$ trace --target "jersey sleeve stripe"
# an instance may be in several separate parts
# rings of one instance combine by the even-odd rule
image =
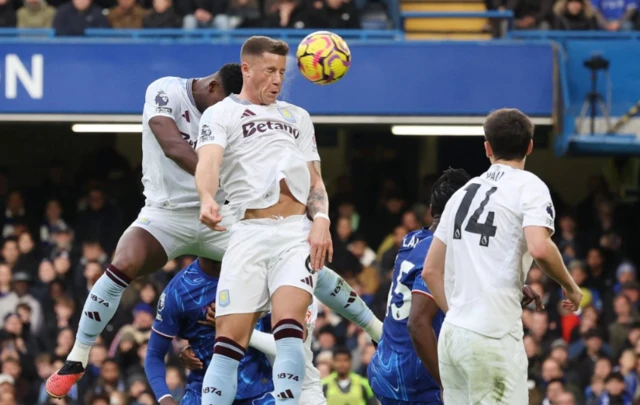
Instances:
[[[153,327],[152,326],[152,330],[160,335],[164,336],[164,337],[172,339],[176,337],[177,336],[171,336],[166,334],[159,331]]]
[[[430,294],[426,292],[419,290],[412,290],[412,293],[417,293],[422,294],[430,298],[435,301],[434,297]]]

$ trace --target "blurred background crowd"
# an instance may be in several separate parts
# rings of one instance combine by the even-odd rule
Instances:
[[[116,28],[120,29],[161,28],[199,29],[204,28],[226,29],[245,28],[350,29],[386,29],[393,28],[391,15],[398,6],[398,0],[0,0],[0,27],[37,28],[54,28],[58,35],[83,35],[86,28]],[[484,0],[485,10],[513,10],[515,29],[591,30],[624,31],[640,29],[640,18],[637,12],[638,0]],[[496,24],[488,23],[485,28],[485,32],[496,32]],[[406,3],[420,3],[416,1],[407,0]]]
[[[153,276],[133,282],[125,293],[119,311],[93,348],[86,374],[67,399],[57,402],[47,399],[43,381],[60,366],[73,345],[76,325],[89,290],[105,270],[122,231],[133,221],[144,202],[139,181],[141,173],[110,148],[88,157],[76,174],[67,172],[63,162],[52,162],[40,186],[20,189],[7,169],[0,170],[0,374],[0,403],[10,405],[57,404],[120,405],[154,404],[143,370],[146,347],[160,292],[178,271],[195,258],[183,257],[169,262]],[[546,310],[540,313],[526,308],[523,318],[532,404],[559,404],[563,395],[574,395],[576,404],[630,403],[639,396],[640,350],[640,285],[638,281],[638,206],[623,204],[602,178],[596,177],[584,181],[590,192],[584,201],[573,208],[556,199],[556,240],[571,274],[586,292],[579,313],[567,314],[560,307],[561,291],[536,268],[531,269],[528,282],[543,299]],[[420,201],[406,201],[406,193],[393,178],[378,179],[377,194],[363,195],[354,191],[359,179],[344,175],[330,188],[335,251],[332,267],[351,284],[380,319],[384,318],[392,268],[403,235],[433,222],[428,209],[428,189],[438,176],[426,176]],[[364,377],[375,348],[364,332],[322,306],[314,333],[315,361],[323,376],[340,367]],[[184,389],[185,371],[175,355],[188,343],[176,339],[166,378],[175,398],[179,399]],[[334,352],[341,353],[340,362],[334,362]]]

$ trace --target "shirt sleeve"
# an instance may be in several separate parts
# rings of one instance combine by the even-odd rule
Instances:
[[[309,114],[306,110],[302,110],[302,113],[300,125],[300,134],[296,141],[298,147],[302,152],[307,160],[308,161],[320,161],[315,135],[315,129],[313,123]]]
[[[420,268],[417,273],[412,288],[412,293],[417,293],[425,295],[433,299],[433,297],[428,287],[424,281],[420,273],[422,269]]]
[[[223,149],[227,147],[228,134],[228,126],[224,117],[224,108],[220,103],[208,108],[205,112],[204,112],[200,121],[196,150],[205,145],[220,145]]]
[[[152,330],[161,335],[168,338],[174,338],[179,334],[180,328],[179,315],[182,310],[181,303],[180,301],[176,299],[175,292],[174,290],[165,290],[160,296],[157,307],[157,314],[152,327]]]
[[[150,386],[158,402],[163,398],[171,395],[166,380],[166,366],[164,361],[165,357],[171,346],[173,340],[152,331],[148,344],[145,360],[145,373]]]
[[[167,117],[177,121],[176,115],[180,113],[180,96],[177,91],[177,86],[179,85],[179,81],[171,79],[160,79],[149,86],[146,91],[144,109],[145,115],[149,121],[152,117],[160,116]]]
[[[522,222],[522,227],[533,226],[547,227],[552,235],[554,232],[555,209],[548,188],[537,176],[533,181],[527,182],[521,195],[520,206],[523,217]]]

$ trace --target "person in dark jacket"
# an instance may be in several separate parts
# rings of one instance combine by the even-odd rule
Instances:
[[[17,23],[16,11],[14,6],[12,0],[0,0],[0,27],[15,27]]]
[[[53,25],[57,35],[64,36],[79,36],[84,34],[85,29],[90,28],[110,28],[108,21],[98,6],[92,4],[92,0],[72,0],[71,2],[61,5],[58,10],[54,19]]]
[[[274,6],[274,11],[269,14],[265,20],[265,26],[269,28],[291,28],[302,29],[310,27],[308,10],[301,0],[278,0]]]
[[[598,28],[597,21],[595,17],[595,13],[589,0],[559,0],[555,5],[553,10],[554,14],[553,29],[560,30],[595,30]]]
[[[182,27],[182,20],[173,8],[171,0],[153,0],[153,12],[143,18],[143,28],[178,28]]]
[[[513,11],[515,19],[514,23],[516,29],[549,29],[550,25],[548,20],[551,16],[553,0],[508,0],[507,3],[506,8]]]
[[[310,14],[310,22],[313,28],[344,29],[360,29],[360,21],[357,9],[356,9],[351,1],[339,0],[325,0],[322,8]]]

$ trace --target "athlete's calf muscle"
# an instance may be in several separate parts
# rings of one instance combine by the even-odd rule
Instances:
[[[138,227],[129,227],[121,237],[116,248],[112,265],[132,279],[153,273],[163,267],[167,261],[167,256],[161,244],[147,231]]]

